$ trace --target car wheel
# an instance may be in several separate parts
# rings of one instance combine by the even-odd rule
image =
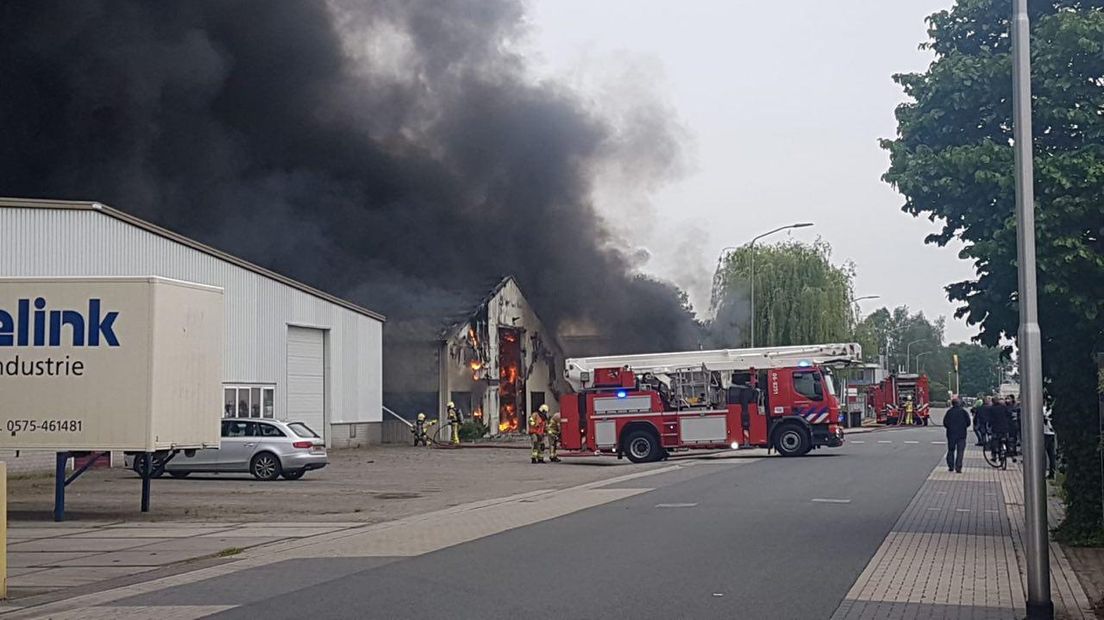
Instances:
[[[250,464],[250,472],[256,479],[264,481],[271,481],[277,479],[281,473],[281,466],[279,460],[274,454],[267,452],[263,452],[253,457]]]
[[[288,480],[297,480],[301,478],[305,475],[306,471],[305,469],[300,469],[296,470],[290,470],[282,472],[282,477]]]
[[[775,449],[783,456],[800,456],[808,453],[811,449],[811,441],[807,431],[796,424],[787,424],[778,431],[775,440]]]
[[[154,454],[152,462],[152,467],[150,475],[151,478],[159,478],[165,473],[163,459]],[[133,466],[133,470],[141,477],[144,471],[146,456],[144,453],[135,457]]]
[[[631,462],[636,463],[650,462],[659,460],[663,456],[663,451],[655,434],[646,430],[641,429],[631,432],[626,438],[623,445],[623,451]]]
[[[191,472],[189,471],[169,471],[170,476],[177,479],[182,479],[187,477]]]

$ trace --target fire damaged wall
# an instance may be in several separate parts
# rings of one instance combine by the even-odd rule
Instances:
[[[525,297],[514,279],[508,277],[498,285],[470,317],[450,330],[444,350],[446,356],[444,392],[468,413],[474,414],[490,427],[491,432],[524,432],[527,414],[541,404],[548,403],[555,412],[557,397],[567,389],[561,374],[564,353],[554,334],[550,332]],[[459,402],[465,394],[468,403]]]
[[[602,326],[612,353],[693,348],[697,342],[696,326],[672,285],[639,276],[637,253],[626,249],[593,202],[596,174],[612,167],[623,172],[625,187],[654,187],[679,167],[680,134],[671,111],[645,98],[618,117],[552,79],[534,80],[523,53],[527,18],[522,0],[190,0],[182,3],[133,0],[0,0],[0,195],[101,201],[386,314],[390,384],[414,387],[424,381],[423,356],[394,353],[432,345],[432,339],[395,329],[400,321],[447,314],[433,309],[449,306],[451,291],[469,289],[500,273],[516,274],[551,329],[575,319]]]

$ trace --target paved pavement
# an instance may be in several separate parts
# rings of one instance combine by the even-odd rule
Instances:
[[[823,450],[805,459],[727,458],[684,462],[570,489],[535,492],[496,502],[473,505],[249,551],[241,561],[68,601],[85,618],[147,616],[201,617],[215,612],[216,617],[412,617],[469,618],[594,616],[827,618],[834,612],[939,458],[943,446],[931,443],[938,429],[884,432],[893,443],[878,443],[873,433],[838,450]],[[64,605],[17,615],[63,617],[69,612]],[[904,436],[916,436],[916,443],[904,443]]]
[[[386,523],[335,530],[253,548],[228,561],[9,614],[11,618],[233,618],[362,617],[474,618],[602,616],[726,618],[1017,618],[1024,608],[1021,471],[1013,467],[1005,473],[991,469],[973,452],[962,476],[945,472],[941,427],[887,430],[849,438],[847,446],[800,459],[764,458],[761,452],[676,462],[566,489],[542,489],[493,500],[484,500]],[[1062,618],[1090,617],[1086,598],[1058,546],[1052,544],[1055,598]]]

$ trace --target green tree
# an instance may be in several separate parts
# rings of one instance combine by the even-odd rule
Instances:
[[[1003,362],[1001,348],[988,347],[975,343],[954,343],[948,346],[950,353],[959,355],[959,380],[960,384],[959,393],[966,396],[974,396],[995,393],[999,385],[1000,371]]]
[[[859,323],[855,331],[855,338],[863,347],[865,357],[870,361],[878,361],[880,356],[887,356],[886,365],[890,370],[921,370],[945,386],[951,362],[943,343],[945,321],[942,316],[931,322],[922,312],[911,315],[907,306],[900,306],[891,311],[883,307],[873,312]],[[918,363],[917,358],[919,353],[925,353]],[[944,398],[945,390],[937,396]],[[906,354],[910,358],[906,364]]]
[[[756,346],[791,345],[847,341],[851,336],[855,322],[853,287],[854,270],[852,265],[837,266],[831,263],[831,246],[819,240],[811,245],[794,241],[769,245],[743,246],[727,255],[715,274],[712,301],[714,317],[709,329],[714,346],[747,346],[750,342],[749,326],[754,324]],[[755,302],[755,321],[751,316],[750,287],[752,251],[754,254]]]
[[[1098,0],[1039,0],[1031,2],[1036,211],[1040,320],[1043,337],[1043,369],[1049,399],[1053,400],[1054,422],[1067,467],[1068,515],[1059,532],[1067,540],[1081,540],[1101,534],[1101,488],[1093,352],[1104,349],[1104,114],[1104,2]],[[941,222],[942,230],[927,239],[942,246],[957,237],[966,243],[959,256],[973,261],[978,277],[948,286],[949,298],[963,303],[958,314],[981,328],[980,341],[991,346],[1016,336],[1018,324],[1009,16],[1009,3],[996,0],[958,0],[953,7],[928,18],[930,41],[924,46],[936,55],[926,72],[894,76],[910,100],[897,108],[897,138],[883,141],[892,161],[884,178],[905,196],[904,212]]]

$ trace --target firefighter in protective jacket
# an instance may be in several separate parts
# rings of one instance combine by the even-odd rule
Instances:
[[[548,419],[546,434],[547,448],[550,462],[561,462],[557,454],[558,450],[558,445],[560,437],[560,429],[561,421],[559,413],[551,415]]]
[[[425,413],[420,412],[417,416],[415,423],[411,427],[411,431],[414,437],[414,447],[420,444],[428,447],[429,431],[438,421],[434,420],[427,423]]]
[[[529,416],[528,423],[528,432],[530,436],[532,445],[531,460],[532,463],[544,463],[544,445],[547,428],[548,409],[546,405],[542,405],[538,411],[534,412]]]
[[[462,422],[460,413],[453,402],[449,401],[447,404],[447,418],[450,429],[450,441],[452,445],[460,445],[460,427]]]

